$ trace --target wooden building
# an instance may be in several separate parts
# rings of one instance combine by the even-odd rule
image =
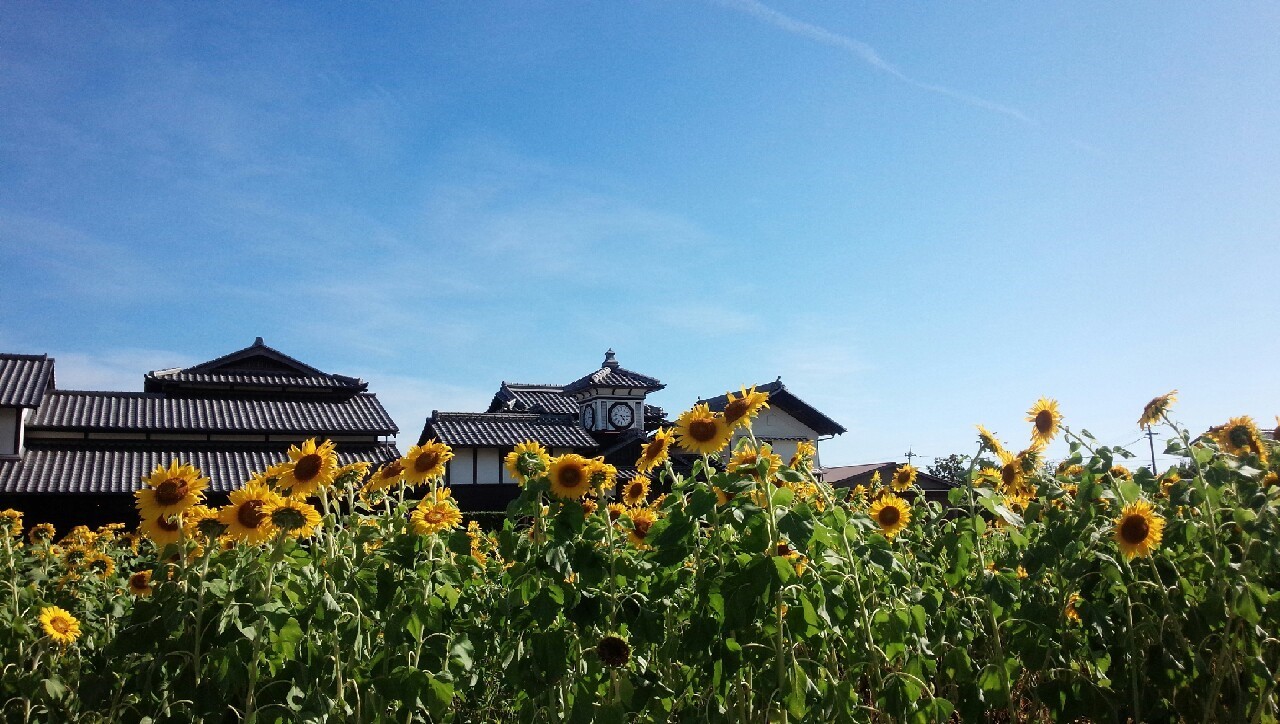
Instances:
[[[59,526],[136,521],[133,492],[156,466],[177,459],[195,465],[210,479],[209,498],[215,505],[256,472],[284,459],[289,446],[313,437],[336,441],[341,463],[365,460],[378,464],[400,457],[392,438],[399,430],[377,398],[361,379],[326,373],[271,348],[259,338],[248,347],[192,367],[146,372],[143,392],[117,392],[58,390],[54,382],[54,360],[43,356],[0,354],[0,508],[11,507],[25,511],[28,524],[49,521]]]

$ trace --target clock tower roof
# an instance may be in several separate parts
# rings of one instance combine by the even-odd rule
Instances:
[[[614,351],[611,349],[606,352],[604,361],[599,369],[584,376],[564,387],[563,394],[570,395],[594,387],[645,389],[650,392],[662,389],[666,387],[659,380],[623,368],[617,360]]]

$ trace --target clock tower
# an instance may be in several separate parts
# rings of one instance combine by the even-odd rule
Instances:
[[[605,353],[605,359],[599,369],[567,385],[561,393],[577,401],[579,408],[579,422],[598,439],[611,438],[630,431],[644,432],[645,395],[666,387],[656,379],[620,367],[612,348]]]

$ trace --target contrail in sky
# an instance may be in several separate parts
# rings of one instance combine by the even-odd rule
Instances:
[[[771,8],[756,0],[711,0],[720,5],[745,13],[785,31],[831,46],[845,50],[869,65],[903,82],[926,91],[949,97],[969,105],[1009,116],[1029,125],[1040,126],[1039,122],[1015,108],[943,86],[919,81],[907,75],[886,60],[869,44],[831,31],[819,26],[799,20]]]

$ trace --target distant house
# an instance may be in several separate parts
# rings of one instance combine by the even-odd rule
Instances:
[[[647,435],[666,421],[662,409],[646,403],[648,395],[666,387],[659,380],[621,367],[612,349],[607,351],[601,367],[565,385],[502,383],[486,412],[433,412],[424,425],[418,444],[432,439],[449,444],[455,456],[447,465],[446,481],[462,508],[473,510],[502,510],[518,493],[518,488],[505,469],[504,458],[520,442],[537,441],[553,455],[575,453],[590,457],[600,456],[619,469],[619,478],[625,480],[636,474],[634,466]]]
[[[858,465],[822,468],[823,479],[835,488],[852,488],[859,485],[870,486],[874,476],[879,473],[881,486],[888,486],[901,463],[893,462],[883,462]],[[921,471],[917,475],[916,485],[924,492],[926,499],[944,502],[953,486],[946,480]]]
[[[769,393],[768,405],[753,422],[750,433],[760,442],[770,444],[774,452],[782,457],[784,462],[791,458],[800,442],[807,441],[817,446],[820,441],[847,432],[844,427],[798,397],[785,386],[780,377],[773,382],[756,386],[756,390]],[[723,411],[727,403],[727,395],[721,395],[697,402],[705,402],[713,412]],[[749,434],[745,428],[739,428],[734,434],[729,449],[733,449],[740,438]],[[820,450],[814,461],[815,466],[820,466]]]
[[[342,464],[362,459],[378,464],[400,457],[391,437],[399,431],[382,405],[361,379],[323,372],[269,347],[259,337],[251,346],[193,367],[152,371],[144,375],[144,392],[60,391],[54,384],[54,360],[43,356],[0,354],[0,506],[24,510],[28,523],[48,521],[61,525],[135,521],[133,492],[156,466],[176,459],[194,464],[210,479],[209,498],[218,503],[254,473],[286,458],[288,447],[312,436],[336,441]]]

